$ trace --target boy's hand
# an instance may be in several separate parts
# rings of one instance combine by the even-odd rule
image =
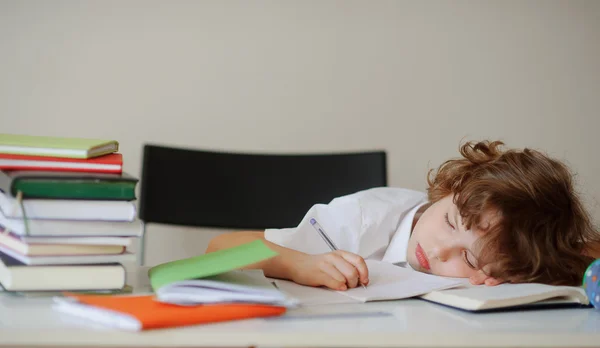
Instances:
[[[318,255],[304,255],[295,261],[290,279],[299,284],[314,286],[325,286],[331,289],[341,291],[359,286],[362,284],[367,285],[369,280],[368,277],[368,270],[365,261],[361,256],[348,252],[340,250]]]
[[[484,284],[488,286],[495,286],[504,283],[504,281],[500,279],[494,278],[489,276],[481,270],[478,271],[478,272],[473,275],[469,278],[471,284],[476,285],[482,285]]]

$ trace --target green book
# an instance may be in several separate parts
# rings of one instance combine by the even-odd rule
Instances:
[[[66,172],[20,171],[0,171],[0,190],[16,198],[19,190],[24,198],[59,199],[113,200],[130,201],[136,199],[135,190],[138,179],[126,173],[117,174]]]
[[[202,278],[213,276],[231,271],[274,257],[279,254],[269,248],[260,240],[256,240],[238,246],[213,252],[190,258],[183,259],[162,264],[152,267],[149,271],[149,276],[152,288],[156,290],[165,285],[178,281]]]
[[[23,155],[86,159],[108,154],[118,151],[118,142],[113,140],[82,138],[22,135],[16,134],[0,134],[0,153],[8,154]]]

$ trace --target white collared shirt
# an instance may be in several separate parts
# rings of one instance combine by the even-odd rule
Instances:
[[[406,262],[407,245],[410,237],[413,219],[417,209],[427,202],[427,197],[425,193],[408,189],[387,187],[378,187],[333,199],[329,204],[317,204],[311,207],[297,227],[280,229],[265,229],[265,239],[278,245],[310,254],[326,253],[331,251],[310,222],[311,218],[315,218],[339,249],[348,251],[359,255],[366,259],[381,260],[392,263]]]

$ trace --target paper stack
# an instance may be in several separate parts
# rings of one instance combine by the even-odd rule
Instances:
[[[280,291],[271,281],[266,278],[261,270],[245,270],[240,268],[278,255],[266,246],[262,241],[258,240],[238,246],[194,257],[161,264],[150,269],[149,277],[158,301],[183,305],[229,303],[233,302],[270,304],[290,307],[297,305],[297,300]]]
[[[283,315],[287,308],[296,306],[297,300],[278,290],[266,277],[261,270],[242,270],[241,268],[278,255],[259,240],[191,258],[164,263],[149,270],[149,276],[155,294],[135,296],[72,296],[55,298],[54,309],[86,320],[121,329],[134,331],[234,320]]]

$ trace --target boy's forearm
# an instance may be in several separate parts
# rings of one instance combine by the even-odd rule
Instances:
[[[293,275],[294,263],[304,256],[307,256],[304,253],[280,246],[270,242],[264,238],[264,232],[234,232],[217,236],[211,240],[206,250],[207,253],[229,248],[259,239],[263,241],[269,248],[277,252],[279,255],[267,260],[263,261],[244,267],[244,269],[262,269],[266,276],[276,278],[292,280]]]

